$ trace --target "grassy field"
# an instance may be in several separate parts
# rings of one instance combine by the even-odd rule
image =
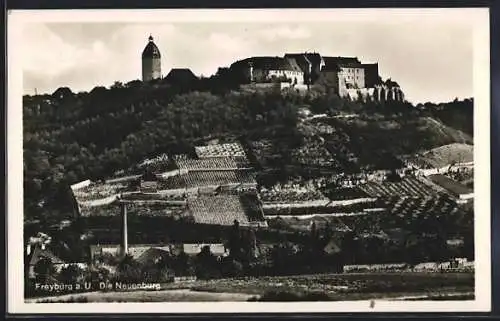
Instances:
[[[426,273],[408,272],[406,273],[376,273],[354,274],[331,274],[272,277],[248,278],[209,280],[205,281],[201,280],[190,283],[165,284],[160,291],[110,292],[97,292],[69,295],[40,299],[36,302],[153,302],[206,301],[240,301],[257,300],[276,301],[280,300],[291,301],[309,297],[309,300],[323,300],[336,301],[382,299],[415,300],[424,300],[428,298],[435,300],[453,299],[458,300],[469,300],[474,298],[474,273]]]

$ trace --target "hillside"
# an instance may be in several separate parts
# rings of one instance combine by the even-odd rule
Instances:
[[[415,157],[412,161],[422,167],[439,168],[458,163],[468,163],[473,162],[474,152],[473,145],[470,144],[454,143],[435,148]]]
[[[116,84],[109,89],[97,87],[88,93],[73,93],[68,89],[58,91],[55,95],[25,96],[23,105],[24,119],[25,219],[43,218],[50,224],[70,215],[73,206],[68,197],[68,186],[78,181],[111,177],[117,170],[133,168],[144,159],[161,154],[194,154],[194,147],[211,139],[218,139],[220,143],[240,140],[250,152],[252,162],[256,162],[263,177],[270,173],[273,180],[298,175],[314,175],[325,171],[329,173],[358,172],[364,168],[377,168],[398,167],[400,155],[416,153],[451,143],[472,143],[472,138],[459,130],[452,128],[429,116],[428,112],[417,110],[407,103],[378,104],[345,101],[333,96],[303,96],[291,94],[265,93],[246,94],[236,91],[213,89],[208,81],[203,91],[192,91],[193,88],[157,87],[136,82]],[[298,110],[305,107],[317,113],[326,112],[330,117],[303,121],[298,116]],[[351,118],[338,117],[342,112],[357,115]]]

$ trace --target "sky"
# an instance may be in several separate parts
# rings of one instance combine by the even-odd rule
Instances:
[[[366,63],[378,62],[380,75],[385,79],[390,78],[399,83],[409,102],[441,102],[473,96],[473,30],[470,24],[459,21],[432,19],[426,21],[423,16],[422,21],[398,19],[388,19],[377,21],[330,21],[224,22],[209,21],[161,23],[77,22],[50,23],[42,22],[24,23],[22,32],[23,90],[25,94],[44,93],[50,93],[62,86],[70,87],[74,92],[88,91],[97,86],[111,86],[115,81],[126,82],[141,78],[141,53],[151,33],[162,55],[162,74],[166,75],[171,68],[189,68],[197,75],[209,76],[215,73],[219,67],[229,66],[234,61],[252,56],[281,56],[289,52],[318,52],[325,56],[354,56]]]

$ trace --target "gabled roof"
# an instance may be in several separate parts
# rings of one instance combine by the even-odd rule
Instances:
[[[138,257],[135,258],[137,262],[141,263],[142,264],[151,263],[155,261],[160,258],[170,255],[169,253],[170,252],[163,249],[152,247],[141,253]]]
[[[165,81],[170,82],[190,82],[196,80],[197,78],[192,71],[188,68],[172,68],[165,78]]]
[[[332,239],[326,244],[323,250],[327,253],[330,254],[341,252],[341,248],[340,247],[337,243],[337,242]]]
[[[58,257],[54,255],[51,251],[47,249],[43,249],[42,250],[40,246],[34,246],[34,248],[28,257],[28,259],[29,265],[33,265],[37,264],[37,262],[44,258],[45,258],[49,259],[52,263],[53,264],[64,264],[65,262]]]

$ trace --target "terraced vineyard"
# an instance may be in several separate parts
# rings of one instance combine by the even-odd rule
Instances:
[[[185,205],[181,204],[173,204],[170,202],[144,201],[135,201],[127,204],[127,209],[128,213],[137,215],[138,216],[160,216],[179,217],[186,211]]]
[[[245,157],[213,157],[209,158],[192,159],[184,158],[176,158],[176,164],[179,169],[193,170],[212,169],[232,169],[249,168],[249,164]]]
[[[403,198],[393,199],[386,202],[386,208],[393,214],[403,216],[412,216],[425,215],[433,213],[437,215],[452,215],[457,213],[461,210],[454,201],[446,197],[428,197],[424,198]]]
[[[265,208],[264,211],[266,215],[276,216],[274,215],[283,216],[299,216],[310,215],[343,214],[362,214],[366,212],[377,212],[377,210],[385,210],[387,205],[385,201],[380,199],[378,200],[348,205],[340,206],[318,206],[296,207],[283,207]]]
[[[340,218],[346,225],[359,231],[374,233],[391,229],[401,229],[411,231],[420,231],[424,230],[429,232],[441,228],[445,228],[449,231],[454,231],[457,227],[460,221],[468,217],[470,213],[458,205],[447,196],[441,196],[439,197],[413,198],[401,198],[395,197],[385,200],[385,211],[371,213],[367,212],[366,215],[358,216],[347,216]]]
[[[175,201],[181,201],[185,200],[186,196],[187,195],[181,194],[175,194],[153,193],[143,193],[137,192],[139,193],[123,194],[122,195],[122,199],[125,200],[135,200],[139,201],[144,200],[144,201],[151,200]]]
[[[248,225],[249,221],[247,216],[238,196],[234,195],[219,195],[208,197],[201,196],[188,200],[188,206],[192,216],[194,217],[195,222],[200,224],[223,225],[232,225],[236,219],[241,225]]]
[[[423,179],[419,179],[411,177],[406,177],[398,182],[369,182],[358,187],[364,192],[373,197],[391,197],[395,196],[408,197],[429,197],[434,196],[441,191],[432,187],[431,183],[424,183]]]
[[[264,139],[262,140],[254,141],[250,142],[251,149],[253,154],[259,163],[264,167],[279,162],[282,157],[281,153],[273,143],[273,141],[268,139]]]
[[[232,156],[239,157],[246,157],[244,150],[239,143],[227,143],[225,144],[212,145],[204,146],[199,146],[195,147],[195,151],[199,158],[211,157],[228,157]]]
[[[191,171],[187,174],[182,176],[188,188],[192,187],[213,186],[223,185],[238,184],[244,183],[247,184],[256,184],[254,176],[252,172],[247,170],[214,170],[212,171]]]
[[[292,150],[291,154],[293,162],[299,164],[320,166],[339,167],[340,165],[337,160],[329,151],[321,140],[317,139],[306,138],[304,144],[300,147]]]
[[[74,195],[77,202],[84,202],[97,200],[106,198],[120,193],[125,191],[129,191],[129,186],[126,182],[124,183],[93,183],[88,186],[77,189],[73,191],[73,195]]]
[[[389,231],[400,230],[402,235],[408,231],[419,231],[426,230],[430,232],[441,225],[447,227],[448,231],[454,231],[458,233],[458,226],[462,220],[472,217],[470,211],[460,206],[447,196],[425,197],[426,198],[401,197],[381,198],[375,201],[364,204],[355,204],[350,206],[295,209],[265,209],[266,215],[280,215],[275,218],[269,218],[269,227],[280,226],[285,229],[301,231],[308,230],[313,221],[319,226],[327,222],[336,230],[355,230],[359,233],[369,233],[366,235],[378,235],[384,238],[392,238],[394,233]],[[333,215],[340,212],[345,213],[353,212],[357,215]],[[317,216],[311,215],[319,213],[332,214]],[[311,216],[298,217],[305,214],[310,214]]]
[[[120,207],[115,203],[110,203],[112,204],[108,204],[100,206],[88,206],[80,205],[80,214],[82,217],[103,216],[116,216],[120,215]]]
[[[280,190],[262,190],[260,194],[262,201],[266,203],[279,204],[295,203],[299,202],[319,200],[324,200],[326,199],[320,191],[311,189],[302,189],[298,190],[294,189],[284,189]]]

